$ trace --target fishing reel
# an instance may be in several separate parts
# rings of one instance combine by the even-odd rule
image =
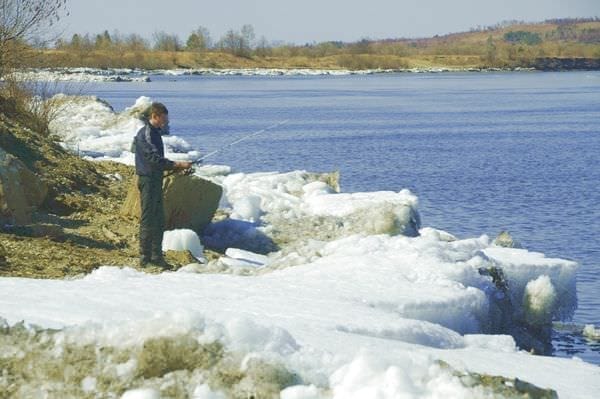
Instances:
[[[185,176],[189,176],[193,175],[196,171],[196,167],[202,164],[203,163],[203,159],[201,158],[194,161],[192,161],[192,166],[189,168],[181,171],[180,173]]]

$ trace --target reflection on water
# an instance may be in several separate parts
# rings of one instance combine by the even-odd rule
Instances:
[[[596,339],[588,337],[583,334],[583,326],[574,324],[554,323],[552,336],[553,346],[553,354],[558,356],[571,357],[576,356],[600,365],[600,339]]]

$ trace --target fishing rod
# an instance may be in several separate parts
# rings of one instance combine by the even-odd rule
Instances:
[[[193,164],[198,164],[202,163],[205,159],[218,153],[240,142],[248,139],[266,131],[282,125],[288,122],[290,120],[285,120],[247,135],[227,144],[226,145],[215,150],[201,157],[193,162]]]

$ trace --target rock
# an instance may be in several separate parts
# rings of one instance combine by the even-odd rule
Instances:
[[[165,251],[165,258],[169,263],[173,263],[177,265],[188,265],[193,263],[197,263],[198,261],[192,254],[189,250],[179,251],[171,250]]]
[[[17,158],[0,148],[0,223],[22,225],[30,223],[32,219],[32,214],[44,201],[48,192],[48,187],[41,179],[30,170]]]
[[[536,58],[532,65],[535,69],[545,71],[583,70],[600,70],[600,59],[596,58],[571,58],[544,57],[540,58]]]
[[[315,181],[320,181],[325,183],[332,188],[335,192],[340,193],[340,172],[338,171],[327,173],[311,173]]]
[[[6,251],[2,245],[0,243],[0,268],[7,265],[8,261],[7,260],[7,255]]]
[[[64,237],[65,233],[63,229],[60,225],[55,224],[51,224],[39,223],[41,224],[21,225],[4,226],[4,231],[13,234],[24,237],[41,238],[60,239]]]
[[[122,247],[126,245],[126,239],[120,236],[109,229],[105,226],[102,226],[102,231],[105,237],[114,244],[119,247]]]
[[[194,176],[175,174],[163,179],[163,188],[165,215],[165,230],[188,228],[200,234],[211,221],[217,209],[222,193],[222,187],[210,181]],[[139,219],[140,213],[140,198],[136,178],[129,190],[127,197],[121,211],[121,215]]]
[[[522,248],[520,243],[518,241],[514,240],[512,236],[506,231],[502,231],[496,238],[493,243],[495,245],[507,248]]]
[[[54,224],[37,224],[29,226],[31,229],[31,237],[46,237],[56,239],[60,238],[64,236],[64,231],[62,227],[58,225]]]

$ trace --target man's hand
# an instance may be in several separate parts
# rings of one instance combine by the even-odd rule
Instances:
[[[175,161],[174,169],[179,170],[186,170],[191,168],[193,164],[191,163],[193,162],[183,161]]]

